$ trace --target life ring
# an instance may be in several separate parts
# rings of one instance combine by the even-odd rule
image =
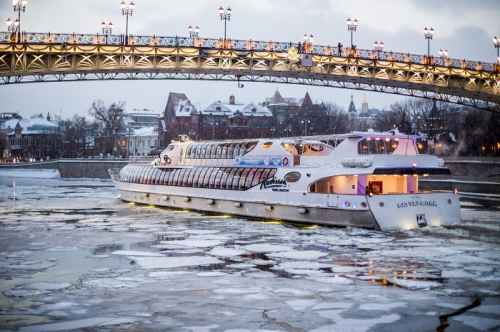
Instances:
[[[282,165],[284,166],[288,166],[289,162],[289,159],[286,157],[285,156],[282,160]]]

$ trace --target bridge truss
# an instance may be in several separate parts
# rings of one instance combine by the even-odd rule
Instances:
[[[500,112],[500,65],[445,58],[430,58],[423,56],[390,52],[379,52],[346,48],[340,49],[324,46],[288,43],[221,40],[211,39],[168,37],[130,37],[129,44],[123,45],[121,36],[25,34],[20,42],[13,40],[10,34],[0,33],[0,85],[28,83],[107,80],[202,80],[283,83],[363,90],[426,98]]]

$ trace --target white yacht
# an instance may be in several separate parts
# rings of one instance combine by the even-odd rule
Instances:
[[[460,222],[460,207],[458,195],[452,192],[424,192],[419,187],[419,177],[434,174],[449,174],[449,170],[443,167],[443,160],[434,156],[420,153],[423,143],[417,142],[417,137],[402,134],[398,132],[377,132],[369,131],[337,135],[291,138],[195,142],[186,137],[171,143],[152,164],[129,164],[117,173],[111,173],[123,201],[177,208],[231,214],[258,218],[327,225],[361,227],[387,231],[454,224]]]

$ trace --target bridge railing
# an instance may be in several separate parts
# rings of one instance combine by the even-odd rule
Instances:
[[[498,70],[499,64],[444,57],[438,57],[407,53],[362,49],[322,45],[315,45],[292,42],[262,41],[230,39],[226,40],[209,38],[196,38],[173,36],[139,36],[129,35],[128,40],[129,45],[144,46],[184,47],[232,49],[242,51],[264,51],[287,52],[291,48],[298,48],[299,52],[322,56],[334,56],[367,59],[375,59],[381,61],[390,61],[449,67],[454,68],[494,72]],[[124,46],[125,35],[77,34],[55,33],[22,33],[21,43],[42,44],[112,45],[117,46]],[[9,43],[16,42],[16,35],[9,32],[0,32],[0,43]]]

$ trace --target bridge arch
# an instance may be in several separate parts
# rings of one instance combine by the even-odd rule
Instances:
[[[291,43],[236,41],[171,37],[131,37],[131,44],[123,45],[117,35],[104,40],[99,35],[25,34],[21,44],[0,33],[0,85],[29,83],[101,80],[163,80],[167,79],[260,82],[307,85],[371,91],[424,98],[459,104],[494,111],[500,111],[500,78],[498,65],[454,59],[436,58],[390,52],[375,52],[367,50],[337,49],[326,46],[298,45]]]

